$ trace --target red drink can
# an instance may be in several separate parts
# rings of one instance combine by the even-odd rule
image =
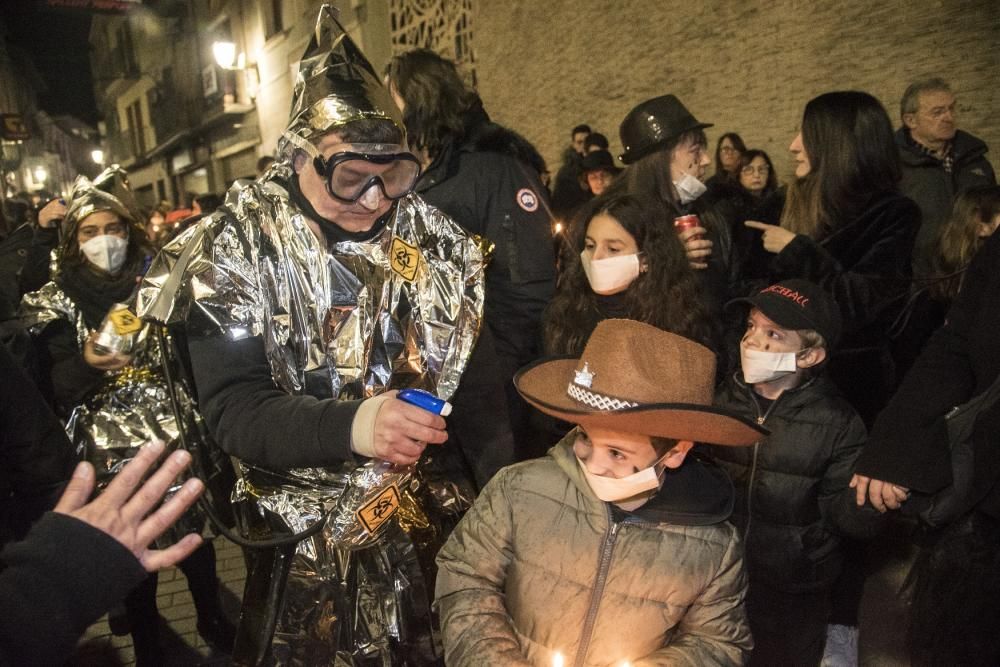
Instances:
[[[688,229],[702,226],[698,217],[696,214],[689,214],[674,218],[674,226],[678,234]],[[698,236],[692,238],[700,238],[700,234]]]

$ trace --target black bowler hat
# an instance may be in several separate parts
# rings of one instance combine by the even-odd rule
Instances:
[[[725,305],[747,303],[759,309],[762,314],[780,327],[796,330],[813,330],[823,336],[828,349],[832,349],[836,344],[842,330],[842,320],[839,308],[835,300],[815,283],[800,279],[789,279],[770,286],[749,297],[734,299]]]
[[[592,171],[608,171],[614,174],[621,173],[622,169],[616,166],[610,152],[606,150],[597,150],[591,152],[584,156],[581,166],[581,171],[585,173]]]
[[[686,132],[710,127],[713,125],[699,122],[674,95],[664,95],[643,102],[630,111],[621,124],[619,130],[621,142],[625,150],[620,159],[626,164],[630,164],[650,154],[670,140]]]

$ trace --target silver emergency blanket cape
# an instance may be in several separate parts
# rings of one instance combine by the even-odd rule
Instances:
[[[120,370],[106,372],[97,388],[80,404],[73,409],[66,421],[67,434],[81,458],[93,464],[96,471],[98,488],[103,489],[123,466],[137,454],[139,448],[154,437],[166,441],[168,452],[180,445],[178,423],[161,370],[161,353],[156,339],[150,335],[150,326],[146,325],[136,335],[135,350],[131,364]],[[32,335],[37,336],[47,327],[60,320],[69,322],[75,329],[80,351],[90,332],[78,307],[54,282],[49,282],[37,291],[26,294],[22,300],[20,312],[22,321]],[[200,532],[204,526],[204,517],[193,507],[183,518],[156,541],[159,546],[165,547],[175,542],[189,532]],[[176,393],[184,421],[199,419],[188,396],[181,390]],[[179,488],[179,483],[168,492],[172,493]]]
[[[165,323],[209,322],[217,333],[234,339],[262,336],[275,383],[289,394],[313,394],[323,398],[356,399],[370,397],[394,388],[419,387],[447,399],[454,393],[477,338],[484,305],[484,258],[481,246],[450,219],[412,194],[398,201],[387,227],[369,242],[345,241],[327,247],[320,233],[288,197],[289,166],[280,163],[256,183],[236,183],[227,195],[226,207],[165,246],[146,275],[139,294],[139,315]],[[325,519],[322,531],[297,545],[272,646],[274,659],[280,664],[392,665],[433,660],[427,571],[442,540],[441,516],[457,517],[472,501],[446,480],[431,481],[417,468],[398,468],[374,459],[366,463],[346,462],[342,467],[266,471],[244,460],[234,494],[234,503],[253,503],[257,516],[278,533],[299,532]]]

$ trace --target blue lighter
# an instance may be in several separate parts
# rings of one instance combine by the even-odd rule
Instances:
[[[403,389],[396,394],[398,399],[416,406],[435,414],[442,416],[449,416],[452,410],[452,405],[444,399],[439,398],[431,393],[420,389]]]

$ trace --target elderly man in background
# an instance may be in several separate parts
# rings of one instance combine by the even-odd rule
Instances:
[[[926,276],[932,271],[930,263],[944,225],[948,220],[955,197],[970,187],[996,184],[994,170],[985,156],[988,148],[982,140],[957,128],[956,98],[947,82],[939,78],[931,78],[912,83],[905,91],[901,101],[901,117],[903,125],[896,134],[896,141],[901,157],[903,172],[900,191],[918,203],[922,214],[922,224],[915,243],[913,267],[915,277]]]

